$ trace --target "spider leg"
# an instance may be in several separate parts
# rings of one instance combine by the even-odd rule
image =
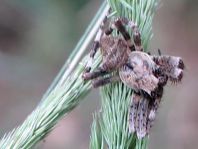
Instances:
[[[112,61],[106,60],[105,60],[99,68],[96,68],[98,69],[92,72],[87,72],[83,74],[84,81],[85,80],[91,80],[96,78],[100,76],[103,76],[108,73],[113,71],[114,70],[113,65],[114,67],[114,63]]]
[[[129,111],[129,131],[130,133],[134,133],[136,130],[136,124],[137,112],[139,104],[139,102],[141,98],[138,93],[134,92],[132,96],[132,99]]]
[[[128,20],[127,24],[133,31],[133,38],[136,51],[143,51],[141,37],[141,35],[137,26],[133,21],[129,20]]]
[[[103,32],[102,31],[100,28],[99,31],[97,33],[91,48],[90,51],[90,56],[86,65],[84,73],[85,72],[86,74],[86,72],[90,72],[94,58],[95,55],[100,45],[100,42],[99,42]]]
[[[161,100],[163,93],[163,86],[159,85],[157,89],[153,92],[152,98],[149,99],[149,103],[148,108],[149,109],[147,115],[148,113],[147,117],[146,132],[148,135],[150,131],[150,130],[153,125],[154,121],[156,117],[157,110],[159,109],[159,106],[161,102]]]
[[[150,95],[151,99],[150,97],[151,101],[155,101],[156,98],[160,98],[161,99],[163,95],[163,86],[159,85],[158,86],[155,90],[151,92],[151,97]]]
[[[97,77],[102,76],[108,73],[109,72],[103,69],[102,70],[100,66],[98,69],[92,72],[87,72],[83,74],[83,79],[86,80],[91,80],[97,78]]]
[[[136,132],[137,134],[138,139],[141,139],[147,135],[148,135],[153,124],[155,119],[157,110],[158,110],[163,92],[163,87],[161,86],[159,86],[155,93],[155,97],[154,95],[153,97],[147,96],[141,92],[134,92],[132,99],[133,99],[132,103],[130,107],[129,114],[129,132]]]
[[[108,27],[109,23],[107,16],[109,14],[107,14],[104,19],[95,37],[94,41],[90,50],[90,55],[89,59],[85,68],[85,73],[88,72],[90,72],[94,58],[95,55],[100,46],[100,42],[101,38],[104,34],[107,36],[111,34],[113,30],[112,28]]]
[[[108,57],[108,56],[105,58],[103,58],[103,61],[100,67],[96,70],[92,72],[85,72],[83,75],[83,79],[86,80],[91,80],[96,78],[100,76],[102,76],[108,73],[113,71],[114,70],[116,69],[114,68],[115,64],[114,59]],[[110,54],[109,56],[111,56]]]
[[[120,31],[124,38],[126,40],[129,47],[132,48],[133,45],[130,39],[130,35],[129,34],[126,30],[124,26],[125,25],[129,26],[133,31],[133,37],[135,49],[137,51],[143,51],[141,40],[141,36],[139,30],[137,26],[133,21],[129,20],[126,18],[118,18],[115,22],[115,24],[114,22],[116,28]]]
[[[150,111],[148,117],[150,120],[154,120],[156,115],[156,111],[158,110],[161,100],[161,98],[155,98],[157,99],[152,99],[155,101],[151,101],[150,107]]]
[[[159,107],[159,105],[161,101],[161,99],[163,95],[163,86],[159,85],[157,89],[151,93],[152,95],[152,97],[150,101],[150,108],[149,119],[155,119],[155,114],[157,110]]]
[[[152,56],[153,61],[158,65],[162,72],[162,74],[166,74],[170,80],[171,81],[174,83],[175,82],[179,82],[183,78],[183,74],[184,64],[183,60],[179,57],[164,55],[160,56]]]
[[[137,26],[133,21],[129,21],[128,24],[133,30],[133,38],[136,52],[137,51],[143,51],[142,43],[141,38],[141,36],[139,30]]]
[[[165,86],[167,84],[168,78],[168,77],[163,71],[160,67],[157,67],[153,72],[153,73],[158,79],[159,80],[158,85],[163,86]]]
[[[162,54],[160,49],[158,49],[158,55],[161,56]]]
[[[165,86],[166,85],[168,80],[168,76],[166,75],[162,75],[158,77],[159,83],[157,83],[161,86]]]
[[[135,126],[138,139],[142,139],[147,133],[147,124],[148,108],[149,100],[143,97],[141,97],[141,100],[140,100],[137,112],[136,125],[137,126]]]
[[[155,98],[153,102],[149,103],[149,109],[147,123],[147,129],[146,127],[147,131],[147,134],[149,134],[151,127],[152,127],[156,117],[156,113],[159,107],[161,100],[161,98]]]
[[[127,43],[127,44],[129,48],[129,50],[130,48],[132,52],[133,50],[134,52],[135,48],[131,40],[131,38],[124,25],[125,24],[123,19],[122,18],[118,18],[118,20],[117,18],[113,24],[112,24],[114,29],[115,27],[118,31],[119,32],[121,33]]]
[[[92,84],[94,88],[96,88],[102,86],[103,86],[110,83],[119,81],[120,79],[118,75],[112,75],[114,76],[110,76],[103,78],[98,79],[93,81],[93,84]]]

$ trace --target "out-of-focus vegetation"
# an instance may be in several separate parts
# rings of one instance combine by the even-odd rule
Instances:
[[[0,93],[0,136],[9,131],[21,123],[34,108],[38,104],[39,100],[48,87],[82,34],[88,24],[102,2],[95,0],[80,0],[76,1],[62,0],[54,1],[50,0],[46,1],[32,0],[2,0],[0,3]],[[165,95],[156,121],[150,137],[150,148],[166,148],[177,149],[185,148],[196,149],[198,145],[197,141],[198,135],[197,129],[198,125],[198,112],[197,108],[198,104],[197,95],[198,82],[196,78],[198,74],[197,63],[197,50],[198,22],[196,18],[198,17],[198,5],[196,1],[180,0],[168,1],[162,0],[160,8],[154,18],[154,27],[153,25],[154,36],[152,40],[152,44],[149,49],[154,49],[161,48],[163,54],[177,55],[182,56],[186,64],[186,69],[183,82],[177,86],[165,88]],[[46,138],[44,142],[40,143],[37,148],[75,148],[84,149],[88,147],[89,143],[90,127],[92,119],[92,112],[97,109],[100,98],[96,90],[93,91],[88,100],[84,101],[80,106],[58,124],[56,129]],[[149,50],[154,54],[157,50]]]

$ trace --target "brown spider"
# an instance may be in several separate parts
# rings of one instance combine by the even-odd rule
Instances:
[[[155,118],[156,112],[159,106],[163,93],[163,87],[167,84],[168,79],[173,82],[180,82],[183,76],[184,63],[180,57],[169,56],[165,56],[160,54],[160,52],[158,56],[152,56],[144,52],[141,43],[141,36],[139,31],[137,27],[134,22],[129,20],[125,18],[119,18],[111,22],[106,17],[103,22],[97,34],[90,52],[90,58],[85,68],[85,71],[83,75],[83,80],[93,80],[93,87],[97,87],[105,85],[109,83],[118,81],[120,80],[129,87],[133,89],[134,91],[131,104],[129,111],[129,132],[136,132],[138,138],[140,139],[149,134],[150,129]],[[96,52],[99,47],[102,54],[102,63],[96,71],[90,72],[92,63]],[[128,32],[126,31],[125,26],[127,26],[132,29],[133,33],[133,38],[134,44],[132,43],[131,38]],[[115,28],[123,36],[115,36],[111,35],[111,34]],[[111,73],[113,72],[119,72],[117,73]]]

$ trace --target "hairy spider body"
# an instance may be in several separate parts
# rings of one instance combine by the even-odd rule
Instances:
[[[100,44],[101,50],[103,61],[102,59],[103,63],[101,66],[101,68],[107,71],[111,71],[117,69],[118,69],[124,65],[127,61],[129,56],[128,55],[129,51],[130,52],[126,43],[122,38],[118,37],[113,38],[108,36],[104,36],[106,37],[101,38],[101,46]],[[108,49],[108,51],[106,50],[103,49]]]
[[[163,89],[167,82],[169,80],[173,82],[180,82],[183,76],[184,63],[180,57],[157,55],[159,56],[153,56],[148,54],[144,52],[141,43],[141,37],[138,29],[134,22],[130,21],[125,18],[119,18],[110,23],[106,16],[97,34],[90,52],[90,58],[85,68],[85,71],[82,77],[85,80],[93,80],[93,87],[99,87],[113,82],[120,81],[120,80],[126,85],[134,90],[131,103],[129,110],[129,132],[136,132],[138,138],[140,139],[149,134],[150,130],[152,126],[156,116],[156,112],[159,107],[163,93]],[[95,53],[100,48],[102,56],[102,63],[97,69],[92,72],[90,72]],[[133,36],[134,44],[131,40],[130,34],[126,31],[125,26],[127,26],[133,30]],[[115,28],[123,36],[113,36],[111,33]],[[116,72],[118,73],[111,73]]]
[[[128,59],[127,64],[123,65],[124,66],[120,68],[119,75],[123,83],[124,83],[131,88],[132,88],[137,92],[140,90],[142,90],[151,95],[151,92],[155,90],[158,86],[159,80],[154,76],[153,72],[155,68],[155,64],[156,65],[149,55],[147,53],[139,51],[135,51],[130,53]],[[132,70],[129,66],[128,68],[129,63],[133,69]]]
[[[181,81],[181,80],[183,76],[184,63],[183,62],[181,58],[179,57],[163,55],[164,56],[153,56],[153,60],[156,64],[160,66],[160,68],[169,78],[172,82],[177,82]]]

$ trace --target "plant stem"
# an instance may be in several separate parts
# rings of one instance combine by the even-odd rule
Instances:
[[[75,67],[86,50],[88,46],[100,25],[105,15],[109,8],[109,5],[106,4],[106,2],[103,2],[97,13],[93,19],[83,35],[72,52],[67,60],[58,74],[55,78],[51,85],[46,92],[43,97],[42,100],[44,100],[52,90],[63,83],[64,79],[68,77],[69,73],[70,75],[71,73]]]
[[[102,104],[100,112],[95,116],[92,128],[90,147],[92,149],[99,148],[103,149],[104,143],[110,149],[147,149],[148,139],[147,137],[141,140],[138,140],[135,134],[130,134],[128,128],[129,128],[128,123],[128,110],[131,102],[132,90],[124,85],[124,84],[120,82],[118,83],[113,83],[104,87],[102,87],[101,92],[102,100]],[[156,6],[156,0],[108,0],[110,6],[115,13],[114,17],[119,17],[121,16],[129,19],[134,21],[137,25],[139,29],[141,34],[142,42],[144,49],[147,49],[148,43],[152,36],[152,21]],[[102,130],[99,134],[98,130]]]
[[[81,77],[83,71],[86,58],[78,65],[77,65],[88,45],[95,34],[103,19],[105,14],[106,14],[109,6],[104,2],[97,14],[65,64],[47,92],[44,95],[40,103],[32,113],[27,118],[22,125],[12,131],[3,137],[0,142],[0,148],[12,148],[16,149],[21,148],[31,148],[48,134],[49,134],[60,119],[78,105],[80,101],[82,101],[84,95],[87,94],[91,87],[89,82],[84,82]],[[102,140],[95,144],[102,142],[99,147],[103,147],[103,139],[108,144],[109,148],[115,149],[117,148],[121,149],[122,148],[134,146],[134,144],[140,144],[135,146],[140,148],[146,141],[146,139],[140,141],[134,140],[130,134],[128,134],[127,111],[130,100],[131,90],[127,88],[120,83],[116,84],[113,84],[102,89],[102,108],[103,112],[97,124],[96,122],[94,128],[100,124],[99,130],[103,133],[101,139],[100,134],[96,133],[91,134],[98,134],[98,138]],[[156,0],[108,0],[109,4],[118,16],[125,16],[135,21],[138,25],[142,34],[143,44],[145,49],[151,36],[151,26],[155,1]],[[101,57],[99,53],[97,53],[93,68],[97,67],[101,61]]]
[[[0,142],[0,148],[5,149],[5,148],[12,149],[24,148],[26,149],[31,148],[37,144],[40,141],[48,134],[49,134],[60,119],[78,105],[80,101],[82,101],[84,95],[87,94],[91,87],[90,82],[84,82],[81,76],[84,69],[85,62],[86,58],[84,58],[78,66],[77,64],[85,51],[89,43],[98,29],[108,10],[109,6],[105,1],[99,10],[97,14],[84,34],[69,58],[47,92],[44,95],[41,101],[34,111],[32,112],[22,124],[22,125],[16,128],[2,138]],[[93,67],[94,68],[98,66],[101,60],[99,53],[97,53],[97,57],[94,62]]]

